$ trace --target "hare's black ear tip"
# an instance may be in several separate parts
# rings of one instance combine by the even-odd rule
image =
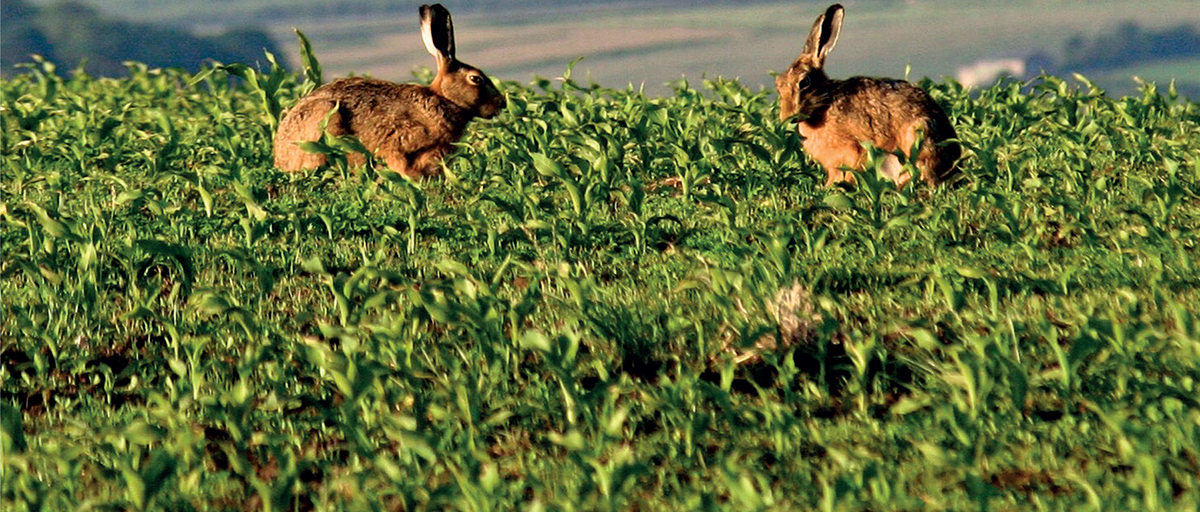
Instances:
[[[833,4],[827,9],[827,13],[833,14],[832,13],[840,11],[844,11],[844,7],[840,4]]]

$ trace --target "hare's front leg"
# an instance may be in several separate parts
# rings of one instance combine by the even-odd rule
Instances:
[[[437,176],[441,174],[441,163],[444,157],[453,151],[453,145],[438,145],[425,150],[413,156],[410,167],[410,176],[414,178],[421,178]]]
[[[410,164],[408,156],[394,151],[389,151],[380,155],[387,168],[397,173],[406,175],[412,177]]]
[[[381,155],[383,160],[389,169],[414,179],[422,179],[428,177],[440,175],[440,162],[443,156],[448,153],[447,149],[438,147],[425,150],[412,154],[403,154],[393,151],[388,151]]]
[[[842,168],[861,169],[864,151],[855,138],[825,127],[816,127],[802,121],[799,125],[799,132],[802,138],[802,145],[805,151],[809,155],[827,171],[826,187],[831,186],[839,182],[853,182],[853,175]]]

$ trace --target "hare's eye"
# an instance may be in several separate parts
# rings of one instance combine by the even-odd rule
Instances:
[[[808,86],[811,82],[810,75],[806,75],[800,79],[798,83],[799,88],[804,88]]]
[[[483,76],[473,74],[468,76],[468,81],[475,85],[481,85],[483,82]]]

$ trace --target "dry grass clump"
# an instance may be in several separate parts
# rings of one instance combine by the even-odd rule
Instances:
[[[810,291],[797,281],[788,286],[779,289],[772,298],[768,299],[765,304],[767,310],[778,325],[777,333],[768,334],[759,338],[752,349],[742,349],[726,346],[736,353],[735,359],[738,363],[755,362],[761,360],[760,354],[764,351],[772,351],[800,344],[807,344],[816,339],[822,318],[815,310]]]

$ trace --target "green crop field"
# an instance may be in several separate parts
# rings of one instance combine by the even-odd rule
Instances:
[[[1200,105],[1153,86],[1120,98],[1055,77],[967,92],[953,82],[921,82],[946,108],[964,144],[963,179],[947,187],[895,187],[864,171],[857,187],[823,188],[824,172],[799,153],[798,134],[778,120],[774,94],[721,80],[677,84],[664,96],[589,86],[575,80],[502,83],[510,107],[497,118],[472,124],[441,179],[414,183],[378,166],[347,168],[338,154],[350,141],[326,140],[333,166],[291,175],[273,169],[270,140],[280,112],[312,84],[283,72],[232,66],[199,76],[134,67],[129,78],[59,77],[43,65],[1,83],[0,196],[0,508],[6,511],[59,510],[993,510],[1195,511],[1200,495]]]

